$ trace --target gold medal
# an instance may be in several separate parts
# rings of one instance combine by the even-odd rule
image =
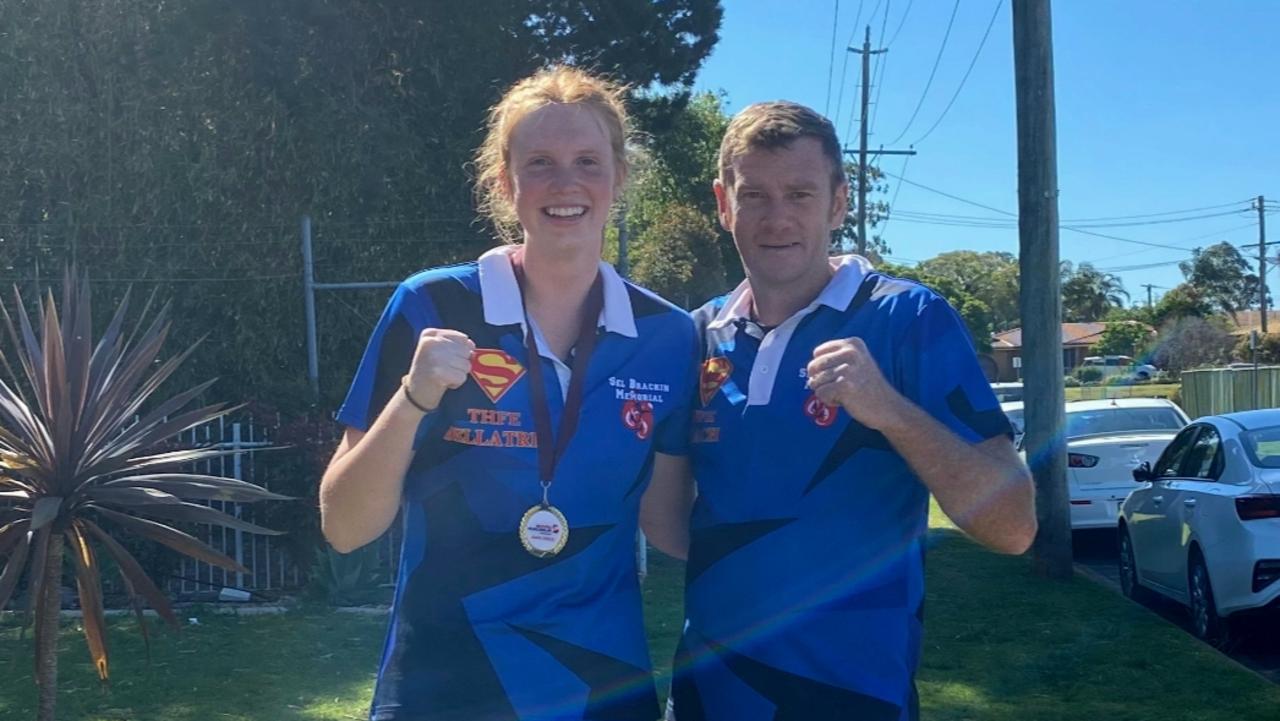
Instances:
[[[563,513],[553,506],[540,504],[528,509],[520,520],[519,535],[521,543],[530,554],[540,558],[550,557],[559,553],[566,545],[569,533],[569,526]]]

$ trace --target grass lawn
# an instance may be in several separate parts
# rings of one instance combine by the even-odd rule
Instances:
[[[1112,398],[1147,397],[1171,398],[1180,388],[1180,384],[1152,384],[1139,385],[1106,385],[1071,387],[1065,388],[1065,401],[1088,400],[1094,400]]]
[[[1063,584],[1033,578],[1026,559],[995,556],[980,550],[934,514],[935,546],[929,555],[925,650],[919,682],[925,721],[1052,721],[1103,718],[1113,721],[1273,721],[1280,716],[1280,689],[1235,665],[1153,614],[1082,578]],[[60,718],[78,721],[334,721],[365,718],[386,618],[303,610],[280,616],[248,618],[222,617],[195,610],[201,625],[185,627],[181,635],[155,634],[149,666],[132,620],[112,623],[113,684],[109,694],[99,689],[80,636],[68,627],[62,639]],[[654,552],[645,590],[651,642],[659,676],[666,676],[680,623],[682,565]],[[0,623],[0,720],[33,718],[35,692],[31,681],[30,636],[20,643],[13,619]]]

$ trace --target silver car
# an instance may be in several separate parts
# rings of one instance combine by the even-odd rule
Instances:
[[[1155,592],[1190,607],[1194,633],[1211,642],[1223,642],[1228,634],[1227,618],[1243,611],[1280,612],[1280,408],[1199,418],[1180,432],[1153,465],[1142,464],[1133,474],[1138,485],[1122,504],[1118,530],[1121,585],[1125,594],[1138,599]]]

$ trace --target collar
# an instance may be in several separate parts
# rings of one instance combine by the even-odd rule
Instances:
[[[525,320],[522,300],[518,284],[509,257],[519,246],[515,245],[505,245],[489,250],[478,259],[479,279],[483,304],[485,322],[491,325],[523,325]],[[624,281],[610,264],[600,260],[599,265],[603,285],[604,303],[599,320],[599,325],[609,331],[633,338],[638,337],[629,292]]]
[[[867,274],[873,270],[871,263],[864,257],[854,254],[830,257],[830,261],[834,274],[822,291],[810,304],[795,313],[792,317],[801,317],[815,311],[820,304],[838,310],[844,310],[849,306]],[[707,326],[708,330],[718,330],[742,319],[751,319],[753,300],[749,278],[741,283],[729,296],[718,314]]]

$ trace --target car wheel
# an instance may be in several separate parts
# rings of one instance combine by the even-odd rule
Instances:
[[[1118,561],[1121,590],[1125,596],[1139,603],[1147,603],[1151,598],[1151,591],[1141,585],[1138,579],[1136,563],[1132,542],[1127,528],[1122,526],[1119,532],[1119,546]]]
[[[1192,629],[1196,636],[1215,646],[1223,646],[1227,641],[1228,622],[1218,614],[1209,575],[1203,558],[1198,551],[1193,551],[1189,560],[1188,583]]]

